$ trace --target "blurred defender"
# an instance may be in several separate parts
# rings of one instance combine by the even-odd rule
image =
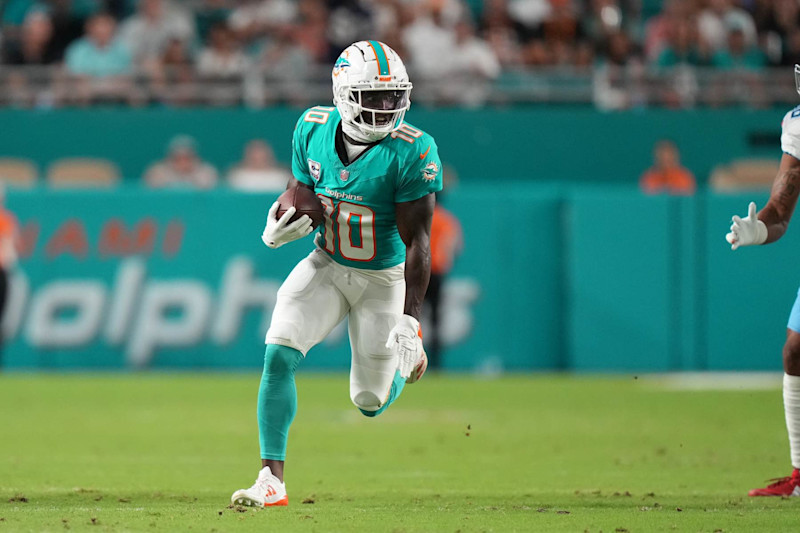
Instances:
[[[360,41],[345,49],[335,63],[332,74],[335,107],[314,107],[303,113],[294,131],[291,187],[306,187],[316,192],[325,209],[325,222],[315,240],[316,249],[295,267],[280,289],[266,341],[265,365],[258,397],[258,419],[262,468],[253,487],[234,492],[231,502],[256,506],[288,505],[283,473],[288,431],[296,411],[295,370],[310,348],[319,343],[347,315],[352,353],[350,380],[350,400],[369,418],[381,413],[398,398],[405,384],[417,381],[428,367],[418,321],[430,274],[430,231],[435,202],[434,193],[442,189],[438,151],[432,137],[403,121],[412,87],[401,59],[390,47],[378,41]],[[292,223],[293,206],[277,221],[278,202],[271,207],[262,239],[272,249],[311,233],[311,220],[305,215]]]
[[[800,105],[786,114],[783,120],[781,142],[783,153],[778,174],[773,185],[770,198],[764,209],[757,213],[755,202],[750,202],[747,217],[733,216],[730,232],[725,236],[734,251],[741,246],[766,244],[780,239],[786,231],[800,193]],[[783,363],[784,367],[783,392],[786,423],[788,432],[793,470],[790,476],[781,478],[764,488],[749,491],[749,496],[800,496],[800,291],[790,314],[787,329],[787,337],[783,350]],[[800,65],[795,65],[795,78],[797,90],[800,95]]]

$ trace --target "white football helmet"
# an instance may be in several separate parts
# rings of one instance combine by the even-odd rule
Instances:
[[[346,48],[336,61],[332,71],[333,91],[333,100],[342,118],[343,131],[354,140],[368,143],[378,141],[399,128],[410,105],[410,92],[412,88],[405,66],[396,52],[385,44],[378,41],[359,41]]]

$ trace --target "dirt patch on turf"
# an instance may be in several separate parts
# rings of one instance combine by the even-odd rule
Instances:
[[[234,512],[240,513],[244,513],[248,512],[248,507],[240,505],[229,504],[226,508]],[[220,511],[218,515],[222,515],[222,511]]]
[[[29,500],[23,495],[21,494],[16,494],[16,495],[8,500],[9,503],[28,503]]]

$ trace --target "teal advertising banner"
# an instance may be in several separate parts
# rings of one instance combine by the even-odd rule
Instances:
[[[268,208],[277,195],[249,195],[220,191],[209,193],[181,192],[155,192],[125,189],[117,192],[16,192],[8,202],[21,221],[21,263],[14,273],[11,294],[3,327],[7,342],[3,364],[9,368],[85,369],[160,368],[236,368],[260,366],[263,355],[263,341],[279,285],[297,262],[314,248],[311,238],[270,251],[260,240]],[[470,338],[477,317],[488,328],[494,307],[489,305],[485,316],[474,317],[476,301],[481,298],[481,288],[474,276],[452,277],[445,296],[449,310],[445,342],[455,347]],[[344,323],[324,343],[312,351],[303,367],[313,369],[344,368],[349,364],[349,346]],[[455,367],[475,367],[475,361],[452,362]],[[530,363],[518,359],[514,366],[525,369]],[[496,290],[491,280],[486,288]]]
[[[693,198],[645,197],[632,187],[533,185],[497,186],[464,184],[444,198],[445,205],[462,221],[466,247],[445,287],[443,326],[446,369],[487,373],[544,369],[625,372],[725,369],[779,370],[786,320],[800,282],[800,233],[793,226],[778,244],[732,251],[724,239],[733,213],[743,214],[751,198],[763,205],[767,193],[725,196],[702,192]],[[21,223],[21,261],[13,276],[12,291],[3,325],[6,341],[2,362],[7,369],[227,369],[260,368],[263,355],[263,340],[280,283],[300,259],[312,250],[311,238],[270,251],[260,241],[267,210],[276,195],[249,195],[230,192],[149,191],[127,188],[112,192],[29,191],[9,193],[8,204]],[[350,351],[344,324],[310,353],[302,369],[347,369]]]
[[[435,136],[443,163],[457,169],[462,180],[488,183],[519,182],[566,182],[635,184],[642,172],[652,164],[652,146],[662,138],[674,139],[681,151],[683,162],[703,184],[715,166],[742,157],[780,158],[780,123],[786,110],[642,110],[603,114],[591,108],[539,106],[476,110],[429,109],[414,103],[406,120]],[[286,165],[290,163],[291,133],[303,109],[276,108],[256,111],[239,109],[95,109],[38,111],[0,110],[0,157],[25,157],[37,163],[43,176],[48,166],[61,157],[102,157],[116,162],[125,178],[136,184],[151,163],[164,157],[170,138],[181,133],[195,136],[201,156],[223,173],[241,159],[245,144],[256,137],[270,142],[279,161]]]

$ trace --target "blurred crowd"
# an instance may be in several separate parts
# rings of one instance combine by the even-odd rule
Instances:
[[[275,192],[284,191],[291,176],[290,170],[276,159],[272,146],[264,139],[251,139],[243,146],[240,158],[235,163],[218,166],[208,161],[195,138],[186,134],[175,135],[166,145],[163,154],[152,161],[142,171],[140,176],[130,175],[124,176],[115,161],[102,157],[78,155],[57,158],[41,169],[35,161],[26,158],[10,156],[0,157],[0,241],[2,241],[2,192],[5,184],[17,189],[32,189],[42,186],[52,189],[114,189],[130,178],[129,184],[141,185],[153,189],[209,190],[223,188],[252,193]],[[0,244],[0,269],[2,266],[2,248]]]
[[[144,182],[149,188],[170,188],[211,189],[220,186],[217,169],[201,157],[196,141],[189,135],[180,135],[170,140],[165,158],[154,163],[145,171]],[[288,170],[277,163],[271,146],[264,140],[254,139],[245,146],[242,159],[227,172],[224,183],[230,188],[247,192],[275,192],[284,190],[291,176]]]
[[[292,102],[305,79],[325,77],[338,53],[352,42],[366,38],[380,39],[396,49],[406,61],[416,84],[430,83],[440,102],[481,105],[495,81],[522,69],[549,67],[599,72],[597,100],[607,108],[636,105],[635,79],[652,72],[709,67],[720,72],[753,75],[770,66],[788,66],[800,61],[800,0],[484,0],[4,0],[2,18],[0,56],[4,65],[29,66],[58,65],[61,79],[71,81],[43,94],[30,96],[57,104],[113,100],[145,105],[154,101],[174,105],[197,102],[196,81],[207,82],[203,96],[213,103],[233,103],[249,97],[262,103],[281,100]],[[671,97],[677,105],[685,102],[695,80],[682,78]],[[24,99],[33,74],[20,74],[6,81]],[[758,96],[757,76],[739,91]],[[278,90],[272,96],[265,87],[264,74]],[[146,88],[130,81],[137,76],[147,78]],[[241,81],[251,75],[253,83],[244,83],[243,98]],[[237,80],[235,92],[225,81]],[[614,90],[624,81],[625,91]]]

